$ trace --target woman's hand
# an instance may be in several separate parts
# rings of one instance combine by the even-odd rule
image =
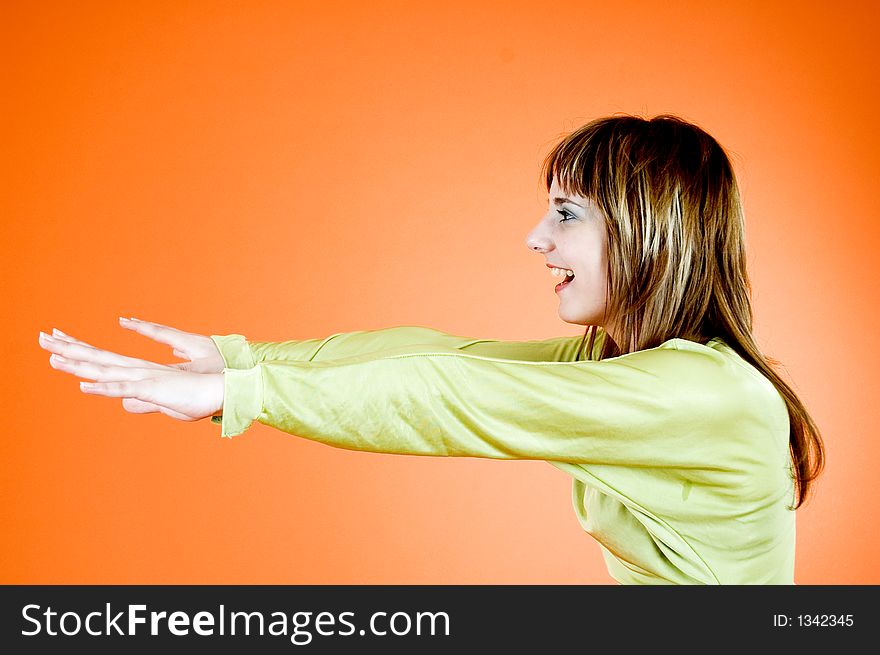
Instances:
[[[94,385],[80,387],[84,392],[122,398],[124,410],[135,413],[160,412],[177,419],[191,421],[218,414],[223,408],[223,373],[198,373],[182,369],[190,363],[165,365],[104,351],[54,329],[52,336],[40,333],[40,346],[51,352],[50,363],[54,368],[96,381]],[[161,342],[170,343],[167,339],[174,341],[175,354],[190,354],[200,367],[210,368],[210,351],[202,358],[198,349],[200,335],[181,334],[192,343],[182,343],[179,335],[168,336],[166,331],[179,332],[171,328],[150,324],[148,336],[156,335]],[[178,344],[183,345],[184,350],[178,350]]]
[[[222,410],[224,397],[224,373],[195,373],[177,370],[163,371],[122,367],[106,367],[100,372],[90,370],[91,365],[84,362],[59,362],[56,358],[55,368],[98,381],[93,383],[80,382],[81,390],[90,394],[121,398],[125,401],[133,399],[156,406],[156,410],[179,420],[194,421],[218,414]]]

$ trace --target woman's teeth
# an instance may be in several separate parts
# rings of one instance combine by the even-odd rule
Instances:
[[[555,268],[555,267],[550,269],[553,276],[569,276],[573,278],[574,274],[572,270],[567,269]]]

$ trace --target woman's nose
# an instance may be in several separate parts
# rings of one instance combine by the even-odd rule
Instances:
[[[539,237],[533,233],[531,233],[527,236],[525,242],[528,249],[540,252],[546,252],[549,248],[549,242],[547,239]]]

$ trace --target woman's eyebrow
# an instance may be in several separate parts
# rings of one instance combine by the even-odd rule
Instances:
[[[576,202],[568,198],[564,197],[554,197],[554,204],[562,204],[567,202],[574,205],[579,207],[584,208],[583,206]]]

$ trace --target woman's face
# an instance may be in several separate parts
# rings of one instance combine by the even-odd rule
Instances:
[[[555,293],[559,296],[559,317],[569,323],[584,325],[599,325],[609,329],[603,323],[607,281],[607,236],[605,222],[597,205],[591,200],[560,189],[554,177],[549,193],[548,210],[527,236],[526,243],[529,248],[544,254],[547,264],[573,271],[576,277]],[[548,276],[555,285],[565,278],[551,276],[548,268]]]

